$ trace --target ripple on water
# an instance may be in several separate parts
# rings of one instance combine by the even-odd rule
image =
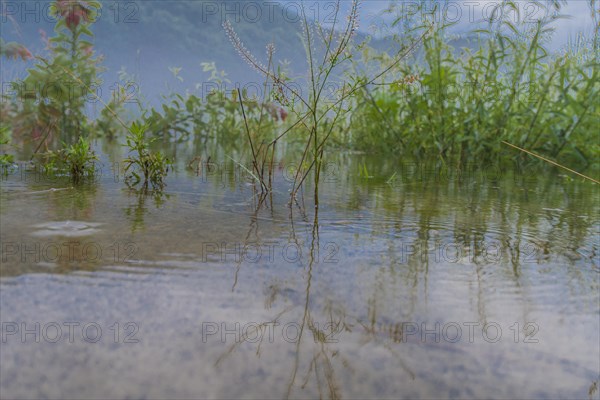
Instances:
[[[57,236],[68,237],[82,237],[95,234],[101,231],[100,227],[102,223],[76,221],[52,221],[44,223],[33,225],[32,228],[37,229],[30,233],[32,236],[41,237]]]

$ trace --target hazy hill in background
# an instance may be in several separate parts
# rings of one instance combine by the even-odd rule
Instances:
[[[97,53],[104,56],[103,64],[108,70],[102,74],[104,98],[118,82],[119,71],[123,69],[135,77],[145,98],[156,104],[160,94],[173,90],[180,92],[193,89],[207,80],[209,75],[202,71],[201,62],[215,62],[218,69],[226,71],[231,82],[244,84],[250,82],[262,83],[263,79],[239,57],[222,28],[223,20],[230,20],[247,47],[262,61],[266,62],[265,45],[273,41],[277,50],[275,56],[276,61],[287,60],[293,73],[303,74],[307,68],[305,53],[300,38],[302,26],[298,13],[298,2],[253,1],[165,0],[103,1],[102,14],[92,26]],[[0,36],[6,41],[16,41],[24,44],[35,54],[43,54],[44,45],[40,32],[44,31],[49,36],[53,35],[54,20],[48,13],[49,0],[27,2],[13,1],[3,3],[2,29]],[[34,62],[11,61],[2,60],[1,80],[5,83],[25,76],[25,69]],[[333,2],[307,2],[308,17],[317,15],[320,22],[326,23],[331,19]],[[380,51],[395,51],[398,44],[379,35],[377,39],[371,39],[369,45]],[[463,32],[448,42],[457,49],[474,46],[475,41],[469,41]],[[385,2],[367,2],[365,13],[372,8],[382,8]],[[169,71],[170,67],[182,68],[179,74],[183,82],[175,78]],[[364,28],[355,40],[362,41],[367,37]],[[8,3],[18,7],[6,12]],[[322,7],[316,14],[315,3]],[[339,21],[346,22],[342,14]]]
[[[273,41],[276,47],[275,60],[287,60],[293,73],[303,73],[307,68],[304,49],[300,40],[301,24],[293,8],[284,9],[275,2],[256,2],[260,9],[247,6],[248,2],[238,1],[177,1],[104,2],[103,13],[92,26],[97,53],[104,56],[103,64],[108,70],[103,74],[104,86],[109,87],[118,81],[118,71],[124,67],[129,74],[134,74],[141,85],[142,92],[148,100],[155,101],[158,95],[167,91],[167,81],[170,88],[177,90],[191,89],[208,78],[208,74],[202,72],[201,62],[216,62],[218,69],[226,71],[231,82],[263,82],[262,78],[241,59],[231,44],[222,27],[222,23],[226,18],[230,20],[247,47],[262,61],[266,63],[265,45]],[[44,44],[39,33],[44,30],[49,37],[53,35],[54,20],[43,14],[51,0],[38,1],[41,17],[37,22],[34,15],[24,14],[22,10],[3,23],[2,38],[6,41],[16,41],[24,44],[35,54],[43,52]],[[3,60],[2,82],[7,82],[17,77],[23,77],[26,63]],[[394,46],[391,41],[383,39],[372,40],[370,45],[380,50],[386,50]],[[169,67],[180,67],[181,83],[169,71]],[[357,40],[363,40],[366,36],[359,33]]]

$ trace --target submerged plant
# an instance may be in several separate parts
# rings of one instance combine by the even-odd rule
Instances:
[[[63,148],[57,151],[52,151],[46,154],[42,166],[46,173],[67,173],[76,184],[86,178],[93,178],[96,171],[96,162],[98,158],[87,139],[80,137],[78,141],[71,145],[63,144]]]
[[[0,126],[0,145],[5,145],[9,144],[10,140],[9,134],[9,130],[7,126]],[[0,154],[0,167],[4,167],[12,163],[13,161],[13,156],[10,154]]]
[[[425,39],[422,52],[392,70],[387,82],[360,91],[352,98],[354,111],[346,129],[341,129],[337,141],[358,150],[413,157],[419,159],[434,158],[461,164],[476,160],[480,163],[504,161],[511,158],[526,160],[525,155],[510,151],[503,141],[578,169],[599,171],[600,148],[597,138],[600,109],[599,96],[598,31],[563,54],[552,54],[545,45],[551,39],[552,25],[559,16],[555,14],[562,2],[552,2],[539,19],[533,22],[513,12],[519,7],[514,1],[504,1],[497,4],[487,26],[460,37],[451,36],[448,25],[435,19],[435,3],[427,3],[433,10],[430,16],[425,9],[415,14],[430,18],[435,28]],[[399,4],[391,7],[398,12],[397,26],[412,18]],[[386,58],[386,54],[373,55],[365,54],[363,64]],[[596,7],[591,6],[592,15],[597,17]]]
[[[285,106],[289,106],[296,117],[296,123],[274,138],[264,146],[258,147],[252,143],[252,135],[246,122],[246,131],[252,153],[255,172],[260,179],[263,190],[269,188],[270,182],[259,167],[265,164],[267,156],[272,158],[273,150],[269,151],[269,147],[274,147],[278,141],[293,130],[306,135],[305,144],[299,164],[303,165],[308,160],[309,166],[306,170],[298,169],[295,175],[292,193],[293,198],[310,172],[314,171],[315,206],[318,206],[318,188],[326,143],[345,116],[350,110],[346,101],[363,88],[372,84],[387,73],[415,48],[428,33],[426,32],[407,47],[403,47],[379,72],[367,77],[360,77],[336,84],[334,77],[344,72],[344,67],[350,64],[354,53],[353,39],[358,28],[359,16],[359,0],[353,0],[350,9],[346,24],[340,24],[340,1],[335,2],[335,10],[330,27],[325,27],[318,23],[309,22],[304,3],[301,3],[299,16],[302,26],[302,38],[305,49],[308,68],[306,82],[308,95],[303,95],[301,91],[289,84],[289,78],[274,69],[272,58],[274,51],[274,45],[267,45],[268,64],[263,64],[247,49],[229,21],[225,21],[223,26],[233,45],[240,55],[252,68],[266,77],[265,88],[269,80],[274,85],[273,97]],[[331,86],[340,88],[332,92]]]
[[[126,146],[132,154],[125,159],[125,173],[130,173],[126,177],[126,183],[130,186],[135,186],[141,182],[143,190],[148,190],[149,183],[153,189],[160,191],[166,185],[164,181],[173,163],[160,152],[150,152],[149,145],[157,139],[155,138],[146,141],[145,134],[148,126],[133,122],[126,138]]]

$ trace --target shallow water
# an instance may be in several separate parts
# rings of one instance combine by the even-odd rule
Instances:
[[[275,170],[275,193],[262,199],[240,170],[216,168],[193,172],[180,165],[163,196],[145,196],[125,188],[120,174],[106,158],[96,184],[73,187],[67,180],[14,169],[2,178],[0,197],[2,264],[0,271],[0,299],[2,328],[0,390],[1,398],[327,398],[599,398],[593,388],[600,376],[600,277],[598,188],[589,183],[572,181],[556,172],[471,169],[460,176],[393,160],[377,160],[355,155],[339,155],[328,164],[320,190],[317,213],[310,183],[298,202],[289,207],[289,166],[283,160]],[[359,173],[365,164],[372,178]]]

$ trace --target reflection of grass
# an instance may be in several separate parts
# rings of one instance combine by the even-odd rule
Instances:
[[[158,209],[169,196],[162,191],[153,191],[149,193],[147,190],[141,190],[137,191],[133,190],[131,192],[137,196],[137,204],[125,208],[125,215],[130,218],[132,232],[135,232],[139,229],[144,227],[144,219],[145,215],[148,211],[146,203],[149,197],[153,200],[154,206]]]
[[[594,219],[579,219],[582,214],[594,215],[593,202],[589,200],[596,185],[584,181],[560,183],[551,173],[530,175],[519,170],[454,170],[448,165],[427,166],[422,169],[417,166],[413,170],[399,169],[398,164],[390,161],[371,162],[361,157],[355,163],[339,166],[338,185],[324,187],[335,190],[341,209],[354,211],[369,208],[375,200],[377,212],[365,225],[389,249],[388,266],[378,269],[376,282],[395,282],[389,289],[407,296],[406,311],[411,314],[420,300],[419,293],[433,290],[429,285],[430,267],[438,262],[429,248],[452,242],[472,255],[474,297],[480,320],[487,321],[490,300],[486,295],[490,280],[486,276],[492,264],[495,275],[503,282],[520,282],[532,272],[529,266],[550,263],[554,256],[589,246]],[[351,332],[350,339],[360,338],[361,344],[386,349],[401,373],[410,379],[415,377],[415,367],[408,362],[403,343],[416,344],[413,337],[403,331],[403,319],[392,319],[387,308],[391,293],[386,285],[373,285],[371,294],[365,302],[368,311],[354,315],[345,309],[342,298],[329,299],[330,293],[318,292],[316,278],[323,265],[315,263],[319,249],[319,221],[317,208],[311,222],[303,215],[312,239],[302,271],[304,291],[301,299],[295,298],[296,290],[286,299],[286,283],[276,279],[266,286],[264,306],[278,314],[262,325],[277,322],[294,315],[300,335],[294,343],[294,358],[290,363],[287,398],[315,390],[321,398],[339,398],[342,393],[342,371],[352,368],[340,347],[328,341],[331,333]],[[574,278],[570,281],[587,288],[589,284],[589,273],[581,274],[580,268],[572,268],[573,263],[560,265]],[[486,257],[486,243],[499,244],[501,250],[493,264]],[[264,203],[260,202],[252,218],[246,242],[252,233],[259,231],[258,209]],[[406,250],[402,245],[412,245],[427,251],[411,253],[401,260],[398,256]],[[559,213],[551,216],[544,214],[541,205],[558,209]],[[358,168],[377,178],[367,181],[355,172]],[[295,240],[293,213],[290,213],[291,243]],[[324,314],[329,323],[326,330],[319,322]],[[266,343],[257,347],[257,356],[266,351]],[[441,350],[460,351],[460,347],[442,346]],[[233,347],[219,358],[219,364],[233,351]],[[250,339],[258,336],[253,332],[247,332]],[[549,217],[552,222],[550,227],[544,223]],[[560,232],[572,232],[567,238]],[[445,168],[447,173],[435,174]],[[531,244],[535,252],[527,250]],[[538,237],[534,244],[531,237]]]
[[[343,307],[327,301],[323,309],[327,321],[321,325],[315,317],[311,299],[315,269],[319,264],[320,245],[319,232],[318,209],[315,209],[314,218],[310,227],[311,242],[305,269],[306,278],[303,298],[300,303],[285,307],[268,321],[252,325],[245,330],[239,339],[217,358],[214,366],[218,366],[238,348],[245,343],[256,345],[256,356],[260,357],[263,350],[264,338],[268,329],[282,325],[283,317],[290,314],[295,309],[301,312],[301,318],[294,323],[298,333],[292,342],[295,348],[293,363],[287,387],[285,398],[294,397],[293,391],[298,388],[305,389],[311,385],[318,393],[320,398],[338,399],[342,397],[342,387],[336,376],[336,367],[340,366],[353,371],[352,366],[336,346],[340,339],[340,334],[344,332],[352,332],[353,324],[362,326],[369,339],[382,345],[390,352],[409,376],[414,379],[414,373],[402,360],[400,354],[387,343],[381,343],[381,336],[379,331],[362,323],[361,319],[347,315]],[[282,291],[285,285],[275,280],[266,290],[265,309],[272,309],[280,297],[285,297]],[[245,240],[246,244],[252,233],[258,232],[258,213],[264,202],[260,201],[251,219],[250,229]],[[291,236],[288,240],[300,247],[294,228],[293,212],[290,216]],[[234,280],[233,290],[237,282],[240,265],[239,263]],[[301,370],[305,365],[306,369],[303,374]]]
[[[369,174],[369,172],[367,166],[365,162],[363,162],[363,163],[359,170],[359,176],[364,179],[369,179],[373,178],[373,176]]]
[[[265,332],[269,326],[277,326],[282,316],[289,311],[289,307],[276,315],[271,321],[267,321],[259,324],[254,325],[245,330],[244,334],[240,336],[240,340],[230,346],[228,350],[219,357],[215,362],[215,366],[218,366],[223,360],[234,352],[238,347],[247,342],[255,343],[255,337],[261,337],[255,355],[260,356],[261,346],[265,337]],[[260,331],[260,336],[258,335]]]

